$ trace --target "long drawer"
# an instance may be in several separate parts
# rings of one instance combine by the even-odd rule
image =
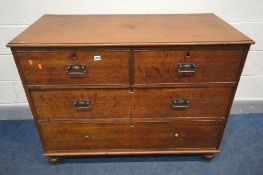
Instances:
[[[71,51],[50,51],[48,52],[17,52],[17,57],[20,64],[27,84],[30,85],[69,84],[103,85],[104,84],[128,84],[129,78],[128,80],[129,74],[128,64],[129,52],[127,51],[79,51],[75,52]]]
[[[31,97],[33,100],[38,119],[93,119],[130,118],[131,113],[133,118],[152,118],[175,117],[225,117],[228,107],[233,87],[214,87],[212,88],[185,88],[163,89],[136,89],[131,93],[127,90],[93,90],[89,89],[75,90],[59,90],[31,91]]]
[[[137,50],[134,54],[134,84],[151,84],[155,83],[159,84],[166,83],[191,83],[214,82],[235,82],[237,78],[239,68],[242,61],[243,54],[243,50],[179,50],[175,51],[157,50],[149,50],[143,51]]]
[[[130,118],[130,98],[128,90],[117,90],[113,89],[99,90],[83,89],[81,90],[60,90],[32,91],[31,95],[38,118],[39,119],[88,119],[123,118]]]
[[[40,128],[43,138],[46,151],[57,150],[89,150],[134,149],[167,149],[172,148],[176,149],[205,148],[216,148],[218,143],[218,138],[221,127],[221,123],[213,121],[200,121],[182,122],[176,121],[178,122],[133,122],[132,128],[129,122],[117,123],[60,123],[40,124]]]

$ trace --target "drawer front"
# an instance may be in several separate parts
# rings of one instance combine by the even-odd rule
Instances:
[[[57,90],[35,91],[31,91],[31,96],[39,120],[40,119],[89,119],[112,118],[130,118],[130,99],[129,95],[128,90],[91,90],[83,89],[81,90]]]
[[[164,89],[152,89],[134,90],[133,98],[133,118],[147,118],[170,117],[225,117],[228,107],[233,89],[233,87],[215,87],[211,88],[186,88]]]
[[[134,55],[135,59],[134,62],[135,66],[134,70],[135,84],[160,83],[187,83],[210,82],[232,82],[236,81],[243,54],[243,50],[192,50],[190,51],[135,51]]]
[[[26,83],[30,85],[67,84],[124,84],[128,84],[128,65],[129,51],[103,51],[99,52],[89,51],[80,51],[75,53],[68,51],[69,52],[18,52],[17,57],[20,62],[25,79]]]
[[[83,123],[79,124],[75,123],[66,123],[60,124],[56,123],[48,124],[41,124],[40,127],[44,140],[46,150],[87,150],[124,149],[165,149],[172,148],[176,149],[191,148],[216,148],[217,146],[218,137],[221,126],[218,122],[204,122],[135,122],[132,128],[128,122],[126,123]]]
[[[126,149],[130,148],[130,144],[128,140],[130,135],[128,135],[130,128],[128,124],[119,123],[111,124],[107,123],[85,124],[82,123],[78,124],[60,123],[54,124],[40,124],[40,130],[43,136],[44,143],[45,147],[45,150],[87,150],[89,149],[94,150],[99,149],[97,150],[104,149]]]
[[[188,148],[186,149],[195,148],[216,148],[217,146],[218,135],[220,130],[220,124],[216,122],[183,122],[175,121],[177,122],[141,122],[135,123],[132,131],[131,138],[132,148],[138,149],[142,148],[153,149],[159,149],[166,148],[164,149],[173,148]]]

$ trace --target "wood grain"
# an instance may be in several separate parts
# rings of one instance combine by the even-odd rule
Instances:
[[[234,99],[236,92],[236,91],[238,87],[241,75],[242,72],[244,67],[245,63],[250,47],[249,45],[246,49],[244,49],[242,62],[239,68],[237,77],[237,81],[233,89],[234,92],[233,92],[229,101],[230,102],[228,106],[226,118],[226,120],[224,120],[224,123],[222,129],[221,127],[220,136],[218,142],[218,146],[217,148],[219,149],[222,139],[225,129],[226,125],[227,124],[230,112]]]
[[[51,120],[60,119],[69,119],[76,120],[81,119],[81,120],[85,119],[118,118],[130,118],[130,95],[127,90],[113,90],[115,89],[107,90],[89,90],[84,89],[80,90],[58,90],[36,91],[31,91],[31,94],[37,115],[37,119],[42,120],[47,119]],[[85,100],[90,101],[91,105],[91,109],[76,109],[73,104],[75,100],[81,101]]]
[[[110,155],[135,154],[184,154],[188,153],[205,154],[219,152],[220,144],[238,83],[250,45],[255,42],[244,35],[213,14],[205,14],[171,15],[45,15],[6,45],[11,48],[34,118],[43,147],[45,156]],[[87,68],[85,73],[80,75],[69,75],[65,69],[68,64],[76,65],[85,64]],[[196,73],[178,73],[178,63],[194,63],[197,67]],[[175,108],[171,106],[175,99],[186,99],[190,102],[187,108]],[[88,109],[77,109],[74,105],[75,100],[80,101],[89,101],[92,106]],[[101,56],[103,60],[95,61],[93,56]]]
[[[153,51],[141,51],[137,50],[139,51],[135,51],[134,57],[135,61],[134,65],[135,69],[135,84],[172,83],[189,83],[212,82],[235,82],[237,77],[237,73],[242,60],[243,50],[197,50],[169,51],[165,50]],[[191,63],[196,65],[196,72],[192,73],[186,73],[178,72],[178,63]]]
[[[221,127],[220,123],[210,122],[204,122],[200,125],[190,122],[191,123],[183,122],[179,123],[155,122],[142,122],[138,123],[134,123],[132,128],[129,123],[101,123],[91,124],[87,123],[83,124],[41,124],[41,129],[46,145],[47,151],[58,150],[89,150],[126,149],[159,149],[182,148],[215,148],[216,146],[219,128]],[[178,137],[174,136],[179,133]]]
[[[171,14],[163,15],[157,14],[159,15],[45,15],[10,42],[7,46],[12,47],[39,47],[54,46],[58,47],[89,46],[137,46],[170,45],[202,45],[225,44],[250,44],[254,43],[252,40],[213,14]]]
[[[217,87],[219,88],[185,88],[163,89],[150,89],[134,90],[134,93],[132,94],[133,116],[135,118],[150,118],[179,117],[225,117],[227,113],[227,109],[229,104],[229,100],[233,91],[233,87],[224,88]],[[179,108],[177,109],[172,107],[172,103],[174,99],[188,99],[190,103],[188,108]]]
[[[187,149],[181,148],[183,149],[129,149],[115,150],[117,149],[111,150],[87,150],[89,151],[81,150],[67,150],[61,151],[59,150],[47,151],[42,154],[45,156],[92,156],[109,155],[107,156],[114,155],[162,155],[167,154],[165,155],[184,154],[202,154],[213,153],[217,153],[221,152],[217,149],[208,149],[204,148],[200,149],[200,148],[191,149]]]
[[[22,67],[22,70],[25,76],[25,80],[28,85],[67,84],[87,84],[92,85],[96,84],[100,85],[107,84],[124,84],[128,85],[129,81],[128,64],[129,52],[125,51],[76,51],[78,52],[70,51],[56,51],[52,52],[17,52],[17,58],[20,63]],[[66,73],[66,65],[70,65],[86,65],[86,73],[79,75],[72,75]],[[94,56],[101,56],[102,60],[100,61],[94,61]],[[39,66],[39,65],[41,65],[41,70]]]

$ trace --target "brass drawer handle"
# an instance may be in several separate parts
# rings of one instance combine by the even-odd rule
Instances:
[[[81,101],[75,100],[73,104],[73,106],[77,109],[90,109],[91,107],[91,102],[89,101]]]
[[[73,65],[70,64],[66,65],[66,73],[69,74],[85,74],[86,72],[86,65],[80,64],[82,65]]]
[[[190,103],[191,102],[187,99],[174,99],[172,103],[172,107],[175,108],[188,108]]]
[[[179,63],[178,66],[178,72],[185,73],[192,73],[196,72],[197,67],[196,66],[194,63]]]

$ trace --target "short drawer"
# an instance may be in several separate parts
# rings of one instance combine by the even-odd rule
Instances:
[[[212,87],[210,88],[185,88],[163,89],[142,89],[134,90],[133,99],[132,103],[134,104],[133,109],[133,118],[145,118],[180,117],[225,117],[227,113],[228,107],[233,89],[233,87]]]
[[[115,84],[128,84],[128,73],[128,65],[129,51],[80,51],[76,52],[66,51],[51,51],[49,52],[17,52],[17,58],[21,65],[25,80],[28,85],[38,85],[71,84],[79,84],[92,85]]]
[[[139,50],[134,53],[134,84],[148,84],[155,83],[159,84],[164,83],[188,83],[211,82],[234,82],[236,81],[243,55],[243,50],[201,50],[179,51],[166,51],[162,50],[156,51],[139,51]]]
[[[117,149],[121,151],[123,149],[176,149],[215,148],[217,147],[219,132],[220,132],[221,124],[216,122],[201,121],[203,122],[135,122],[132,128],[129,123],[85,123],[62,123],[40,124],[40,130],[43,137],[45,148],[46,151],[55,150],[108,150],[106,149],[112,150]]]
[[[101,90],[83,89],[81,90],[52,90],[40,91],[36,90],[31,92],[31,96],[39,120],[40,119],[78,119],[89,119],[112,118],[130,118],[130,99],[129,95],[128,90]]]

